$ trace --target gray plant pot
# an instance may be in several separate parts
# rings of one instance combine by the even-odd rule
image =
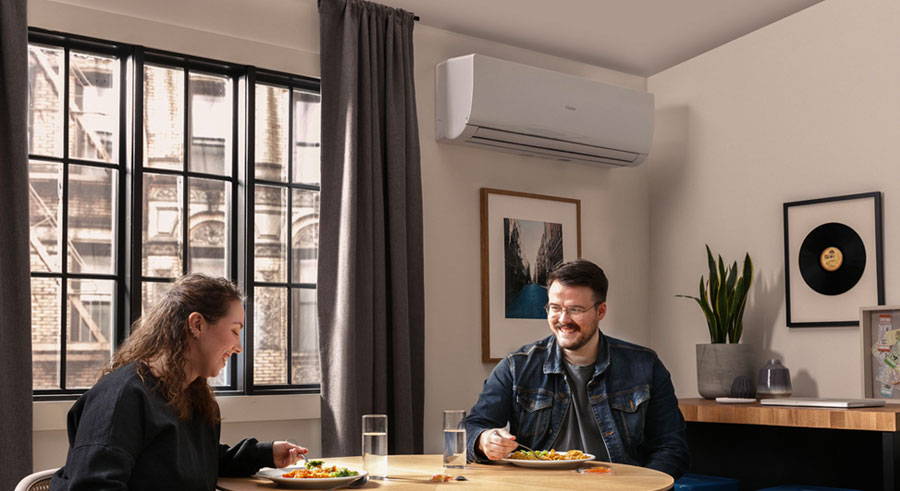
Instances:
[[[707,399],[729,396],[731,385],[735,378],[742,375],[749,377],[753,381],[754,371],[751,346],[745,344],[721,343],[713,344],[696,344],[698,384],[698,389],[701,396]]]

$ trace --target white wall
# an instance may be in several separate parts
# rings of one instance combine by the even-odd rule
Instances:
[[[430,453],[440,452],[439,430],[441,409],[471,407],[491,367],[480,362],[480,290],[479,187],[489,187],[582,199],[582,255],[601,264],[610,276],[609,313],[601,327],[612,335],[645,344],[650,341],[647,303],[649,240],[647,166],[617,170],[515,156],[485,150],[436,144],[434,140],[434,64],[449,57],[475,52],[569,73],[639,90],[646,88],[642,78],[419,25],[415,28],[416,77],[422,159],[425,228],[426,340],[425,448]],[[271,0],[251,2],[236,0],[160,0],[152,2],[133,0],[29,0],[29,25],[312,76],[318,76],[318,20],[314,0]],[[223,426],[223,439],[250,434],[275,437],[295,427],[310,430],[299,441],[308,444],[319,437],[317,423],[310,427],[310,414],[293,415],[291,423],[243,423]],[[35,432],[35,461],[42,455],[65,455],[65,435]],[[254,414],[240,413],[244,419],[252,419]]]
[[[877,190],[884,192],[885,289],[887,305],[900,302],[900,279],[892,252],[900,231],[896,197],[900,189],[900,169],[897,165],[900,137],[900,45],[900,3],[895,0],[828,0],[649,78],[648,90],[656,95],[657,123],[655,142],[648,161],[651,206],[650,291],[652,342],[672,371],[679,396],[697,396],[694,344],[709,342],[703,317],[693,302],[672,297],[674,293],[694,293],[700,274],[706,272],[704,243],[733,260],[749,251],[758,269],[745,320],[745,341],[756,346],[759,367],[767,357],[778,356],[792,372],[795,396],[860,396],[861,361],[857,328],[787,329],[784,304],[782,204],[789,201]]]

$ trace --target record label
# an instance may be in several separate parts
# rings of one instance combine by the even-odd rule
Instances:
[[[866,263],[866,253],[864,243],[854,229],[842,223],[830,222],[816,227],[806,236],[801,245],[799,253],[798,264],[802,278],[810,288],[824,295],[837,295],[847,292],[857,284],[864,272]]]
[[[827,247],[822,253],[820,257],[820,264],[826,271],[833,272],[840,268],[843,262],[843,255],[840,249],[836,247]]]

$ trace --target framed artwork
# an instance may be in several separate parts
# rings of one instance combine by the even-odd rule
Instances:
[[[900,328],[900,306],[881,306],[861,307],[860,312],[861,323],[860,328],[861,352],[863,363],[861,397],[886,399],[888,403],[900,403]]]
[[[546,278],[548,274],[560,264],[581,257],[580,200],[495,189],[481,188],[482,311],[482,358],[484,362],[495,362],[521,346],[549,335],[544,307],[547,302]]]
[[[880,191],[842,196],[784,203],[784,238],[786,313],[788,327],[859,326],[859,313],[862,306],[884,304],[882,220],[882,196]]]

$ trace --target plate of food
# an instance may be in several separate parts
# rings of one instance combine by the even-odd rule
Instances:
[[[579,450],[570,450],[563,452],[558,452],[555,450],[545,450],[532,452],[527,450],[517,450],[501,461],[522,467],[541,468],[564,469],[576,467],[585,462],[594,460],[594,455],[585,453]]]
[[[363,478],[368,474],[364,471],[359,471],[343,467],[325,465],[323,461],[310,461],[304,466],[293,466],[282,468],[262,468],[253,476],[271,480],[283,487],[298,489],[330,489],[348,486],[359,479]]]

